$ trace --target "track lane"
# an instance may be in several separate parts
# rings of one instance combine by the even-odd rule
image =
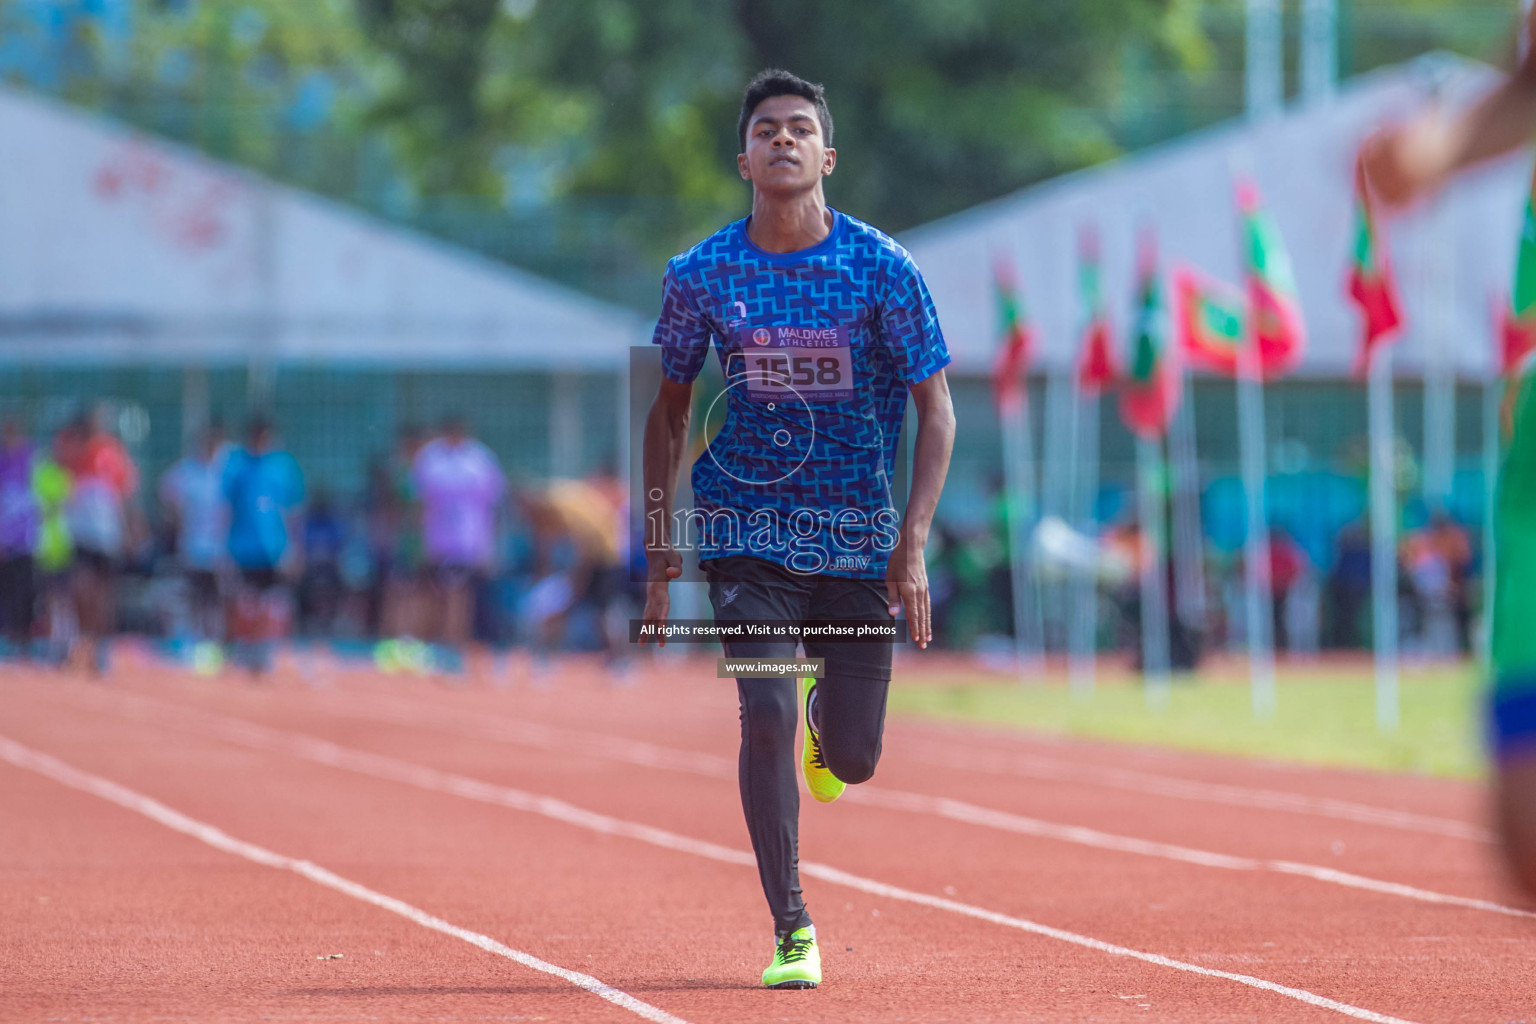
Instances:
[[[1178,799],[1159,801],[1141,793],[1083,783],[1024,780],[1007,775],[942,770],[906,758],[902,740],[891,740],[878,777],[864,798],[875,802],[893,788],[943,801],[958,796],[971,806],[966,816],[984,820],[992,810],[1142,840],[1268,862],[1281,861],[1281,871],[1337,872],[1520,909],[1528,906],[1509,884],[1493,850],[1484,844],[1381,827],[1372,823],[1310,819],[1265,808],[1210,808]],[[413,698],[300,693],[274,701],[271,693],[209,693],[214,703],[205,706],[250,715],[272,724],[302,727],[310,715],[325,715],[342,733],[381,718],[387,727],[364,726],[364,731],[395,736],[408,746],[415,730],[436,729],[468,738],[504,740],[525,748],[531,762],[548,761],[551,772],[580,769],[585,760],[562,755],[596,753],[610,760],[650,767],[659,755],[666,771],[734,777],[734,721],[717,715],[715,734],[707,738],[673,737],[669,721],[646,721],[633,709],[609,734],[555,727],[528,716],[434,707],[424,695]],[[543,744],[528,747],[526,733]],[[543,767],[533,762],[528,770],[541,773]],[[444,699],[458,704],[456,693]]]
[[[954,874],[952,883],[960,882],[960,891],[970,898],[973,893],[993,894],[998,877],[1017,876],[1020,860],[1029,864],[1037,881],[1045,882],[1028,899],[1033,910],[1040,911],[1042,894],[1050,905],[1058,892],[1067,893],[1081,888],[1084,864],[1070,857],[1061,867],[1062,880],[1058,885],[1050,882],[1057,858],[1044,851],[1026,850],[1009,847],[980,858]],[[1216,959],[1225,958],[1227,963],[1246,958],[1253,962],[1280,964],[1296,959],[1295,950],[1270,952],[1260,943],[1251,941],[1254,925],[1262,925],[1271,914],[1267,911],[1255,917],[1246,913],[1230,930],[1215,929],[1218,934],[1210,933],[1213,922],[1202,919],[1199,914],[1210,915],[1209,901],[1197,893],[1178,910],[1188,909],[1195,913],[1191,920],[1206,926],[1203,944],[1196,944],[1195,954]],[[1132,906],[1129,901],[1148,886],[1167,885],[1167,879],[1155,872],[1145,875],[1132,871],[1127,886],[1111,886],[1104,894],[1103,925],[1124,928],[1127,908],[1132,910],[1131,931],[1148,945],[1147,935],[1188,945],[1187,921],[1175,921],[1165,936],[1156,919],[1168,906],[1167,902],[1150,907]],[[909,859],[918,864],[932,863],[931,856],[936,853],[942,863],[944,847],[953,848],[955,837],[950,835],[932,849],[913,848]],[[882,864],[883,877],[892,878],[891,872],[902,869],[901,859],[891,860],[888,850],[868,850],[870,862]],[[881,830],[871,828],[866,820],[852,829],[852,834],[845,837],[844,845],[853,854],[859,837],[877,834]],[[1297,905],[1311,912],[1317,909],[1301,893],[1281,893],[1281,900],[1286,906]],[[1083,917],[1085,899],[1076,898],[1062,901],[1060,910]],[[931,868],[914,880],[914,886],[933,881]],[[1363,963],[1369,962],[1376,953],[1357,953],[1355,957]],[[1322,975],[1325,984],[1338,965],[1330,964]],[[846,862],[864,864],[863,856],[856,855]],[[733,809],[731,817],[739,829],[739,812]],[[1300,961],[1308,960],[1302,943]],[[833,815],[834,819],[847,822],[848,816]],[[1497,988],[1497,969],[1491,982]],[[1165,915],[1165,923],[1179,915]],[[831,808],[816,808],[821,811],[840,810]],[[823,910],[818,907],[818,917],[822,918]],[[1260,926],[1258,934],[1265,934]]]
[[[371,1020],[403,1010],[419,1016],[493,1020],[534,1014],[557,1020],[577,1012],[596,1022],[636,1018],[613,1007],[611,1015],[582,1005],[594,998],[544,975],[496,964],[491,957],[382,912],[360,913],[354,900],[318,891],[311,881],[243,861],[8,762],[0,766],[0,920],[0,1020],[188,1021],[282,1019]]]
[[[766,993],[752,985],[766,941],[754,925],[761,913],[750,868],[729,869],[729,885],[720,886],[713,865],[625,843],[547,834],[570,831],[472,804],[413,794],[399,786],[285,763],[283,758],[245,756],[142,723],[33,715],[13,701],[8,730],[20,726],[85,761],[105,762],[156,784],[152,794],[208,806],[221,827],[282,835],[310,858],[347,866],[346,873],[489,934],[510,935],[522,927],[552,947],[598,948],[605,980],[693,1020],[890,1020],[897,1016],[975,1020],[1145,1019],[1142,1003],[1167,1007],[1188,1004],[1188,982],[1165,969],[955,918],[952,914],[849,893],[842,906],[820,909],[821,926],[836,935],[827,960],[834,982],[814,994]],[[1197,1010],[1187,1020],[1266,1019],[1276,995],[1225,991],[1215,1014]],[[366,837],[336,827],[357,817],[356,807],[368,808]],[[1338,1019],[1337,1014],[1297,1005],[1290,1019]],[[264,782],[231,799],[237,781],[254,775]],[[539,890],[509,889],[511,879],[539,878]],[[853,945],[857,953],[838,952],[836,944]],[[628,950],[627,963],[610,955]],[[1200,981],[1226,990],[1225,981]],[[968,983],[956,990],[957,971]]]

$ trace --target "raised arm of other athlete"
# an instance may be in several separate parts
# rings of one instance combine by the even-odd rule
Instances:
[[[1403,206],[1438,190],[1448,179],[1464,169],[1517,148],[1536,134],[1536,61],[1528,54],[1515,73],[1469,108],[1453,115],[1434,108],[1403,124],[1384,129],[1367,140],[1361,154],[1368,179],[1378,195],[1389,205]]]
[[[905,605],[911,638],[925,649],[932,638],[929,586],[923,554],[938,501],[945,481],[955,435],[955,415],[945,373],[942,369],[910,388],[918,419],[913,465],[912,482],[898,542],[890,557],[886,584],[891,614],[896,615],[899,605]]]
[[[1536,61],[1531,47],[1516,72],[1467,110],[1451,116],[1434,109],[1407,123],[1381,130],[1363,145],[1360,157],[1367,177],[1382,199],[1393,205],[1404,205],[1434,192],[1459,171],[1518,147],[1536,134]],[[1536,894],[1536,756],[1528,749],[1497,756],[1494,766],[1493,787],[1495,815],[1508,863],[1528,896]],[[1498,570],[1501,580],[1511,567],[1504,564]],[[1499,545],[1498,560],[1506,558],[1504,545]]]
[[[671,544],[670,528],[675,490],[681,469],[690,425],[693,384],[674,382],[663,378],[646,420],[642,452],[643,459],[645,546],[648,569],[648,578],[642,624],[664,625],[670,609],[668,582],[681,576],[683,558]],[[665,638],[658,638],[658,646],[665,646]]]

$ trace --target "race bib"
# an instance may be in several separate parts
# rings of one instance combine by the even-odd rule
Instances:
[[[798,397],[806,401],[832,401],[852,398],[854,393],[853,364],[846,327],[819,328],[790,326],[738,327],[736,335],[747,383],[748,396],[754,401],[772,401]]]

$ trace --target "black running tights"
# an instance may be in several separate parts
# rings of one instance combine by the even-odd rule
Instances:
[[[742,733],[739,761],[739,778],[743,807],[764,891],[773,915],[776,934],[785,934],[810,924],[799,881],[797,857],[799,795],[795,741],[799,724],[799,684],[797,679],[754,678],[738,680]],[[879,757],[889,683],[846,677],[819,681],[817,721],[827,766],[843,783],[861,783],[873,776]]]

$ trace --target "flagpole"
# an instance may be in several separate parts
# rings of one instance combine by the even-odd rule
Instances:
[[[1423,396],[1423,497],[1430,514],[1444,511],[1450,497],[1455,467],[1455,374],[1452,347],[1455,330],[1454,289],[1454,241],[1447,198],[1441,197],[1428,214],[1425,233],[1420,238],[1423,308],[1425,374]]]
[[[1053,369],[1047,379],[1047,397],[1044,423],[1046,436],[1065,439],[1066,443],[1053,445],[1042,453],[1042,512],[1069,523],[1073,522],[1077,451],[1075,384],[1072,368],[1070,363]],[[1045,638],[1063,637],[1070,628],[1071,607],[1066,596],[1071,591],[1071,579],[1062,582],[1053,578],[1050,582],[1039,580],[1043,599],[1048,592],[1050,600],[1041,600],[1042,624],[1042,651],[1050,645]],[[1052,613],[1046,614],[1048,606]]]
[[[1163,556],[1165,525],[1160,480],[1162,468],[1162,440],[1137,437],[1136,446],[1139,508],[1142,669],[1147,705],[1163,709],[1169,702],[1171,683],[1169,668],[1169,620],[1166,590],[1166,571]]]
[[[1014,396],[1005,403],[1000,412],[1004,453],[1005,496],[1004,505],[1009,541],[1016,667],[1021,676],[1040,667],[1039,620],[1039,604],[1034,591],[1035,576],[1029,564],[1030,527],[1034,512],[1033,463],[1032,441],[1026,401],[1022,396]]]
[[[1096,647],[1098,616],[1098,579],[1089,567],[1081,567],[1074,573],[1069,636],[1069,680],[1072,693],[1081,699],[1091,695],[1096,685]],[[1085,535],[1096,539],[1098,535],[1096,503],[1099,477],[1100,447],[1099,431],[1100,401],[1098,392],[1077,396],[1074,411],[1079,422],[1074,424],[1073,439],[1080,444],[1081,458],[1073,460],[1078,475],[1074,491],[1073,526]]]
[[[1033,431],[1033,418],[1029,413],[1027,376],[1022,385],[1025,400],[1021,405],[1022,428],[1021,435],[1021,451],[1026,503],[1023,510],[1024,545],[1022,551],[1026,580],[1025,590],[1026,632],[1029,652],[1028,667],[1037,673],[1043,670],[1045,657],[1043,614],[1043,598],[1040,575],[1035,564],[1032,542],[1033,528],[1040,516],[1041,465],[1037,453]]]
[[[1203,635],[1206,628],[1207,602],[1204,562],[1204,539],[1200,504],[1201,496],[1196,441],[1195,409],[1193,404],[1194,386],[1187,374],[1181,374],[1181,396],[1180,407],[1171,424],[1170,449],[1173,495],[1173,544],[1176,592],[1175,612],[1184,627],[1196,629]]]
[[[1383,345],[1371,357],[1368,386],[1368,403],[1370,466],[1370,518],[1372,538],[1371,570],[1372,580],[1374,670],[1377,730],[1391,733],[1399,726],[1397,576],[1395,470],[1391,349]]]
[[[1246,505],[1245,570],[1245,603],[1252,709],[1256,717],[1269,718],[1276,707],[1275,658],[1273,647],[1273,605],[1266,511],[1264,391],[1259,369],[1256,337],[1244,340],[1237,382],[1237,398],[1239,409],[1239,438]]]
[[[1495,598],[1496,534],[1495,525],[1501,438],[1501,412],[1505,384],[1496,364],[1485,385],[1482,415],[1483,448],[1482,459],[1484,502],[1482,556],[1483,576],[1482,659],[1487,671],[1492,669],[1492,616]]]

